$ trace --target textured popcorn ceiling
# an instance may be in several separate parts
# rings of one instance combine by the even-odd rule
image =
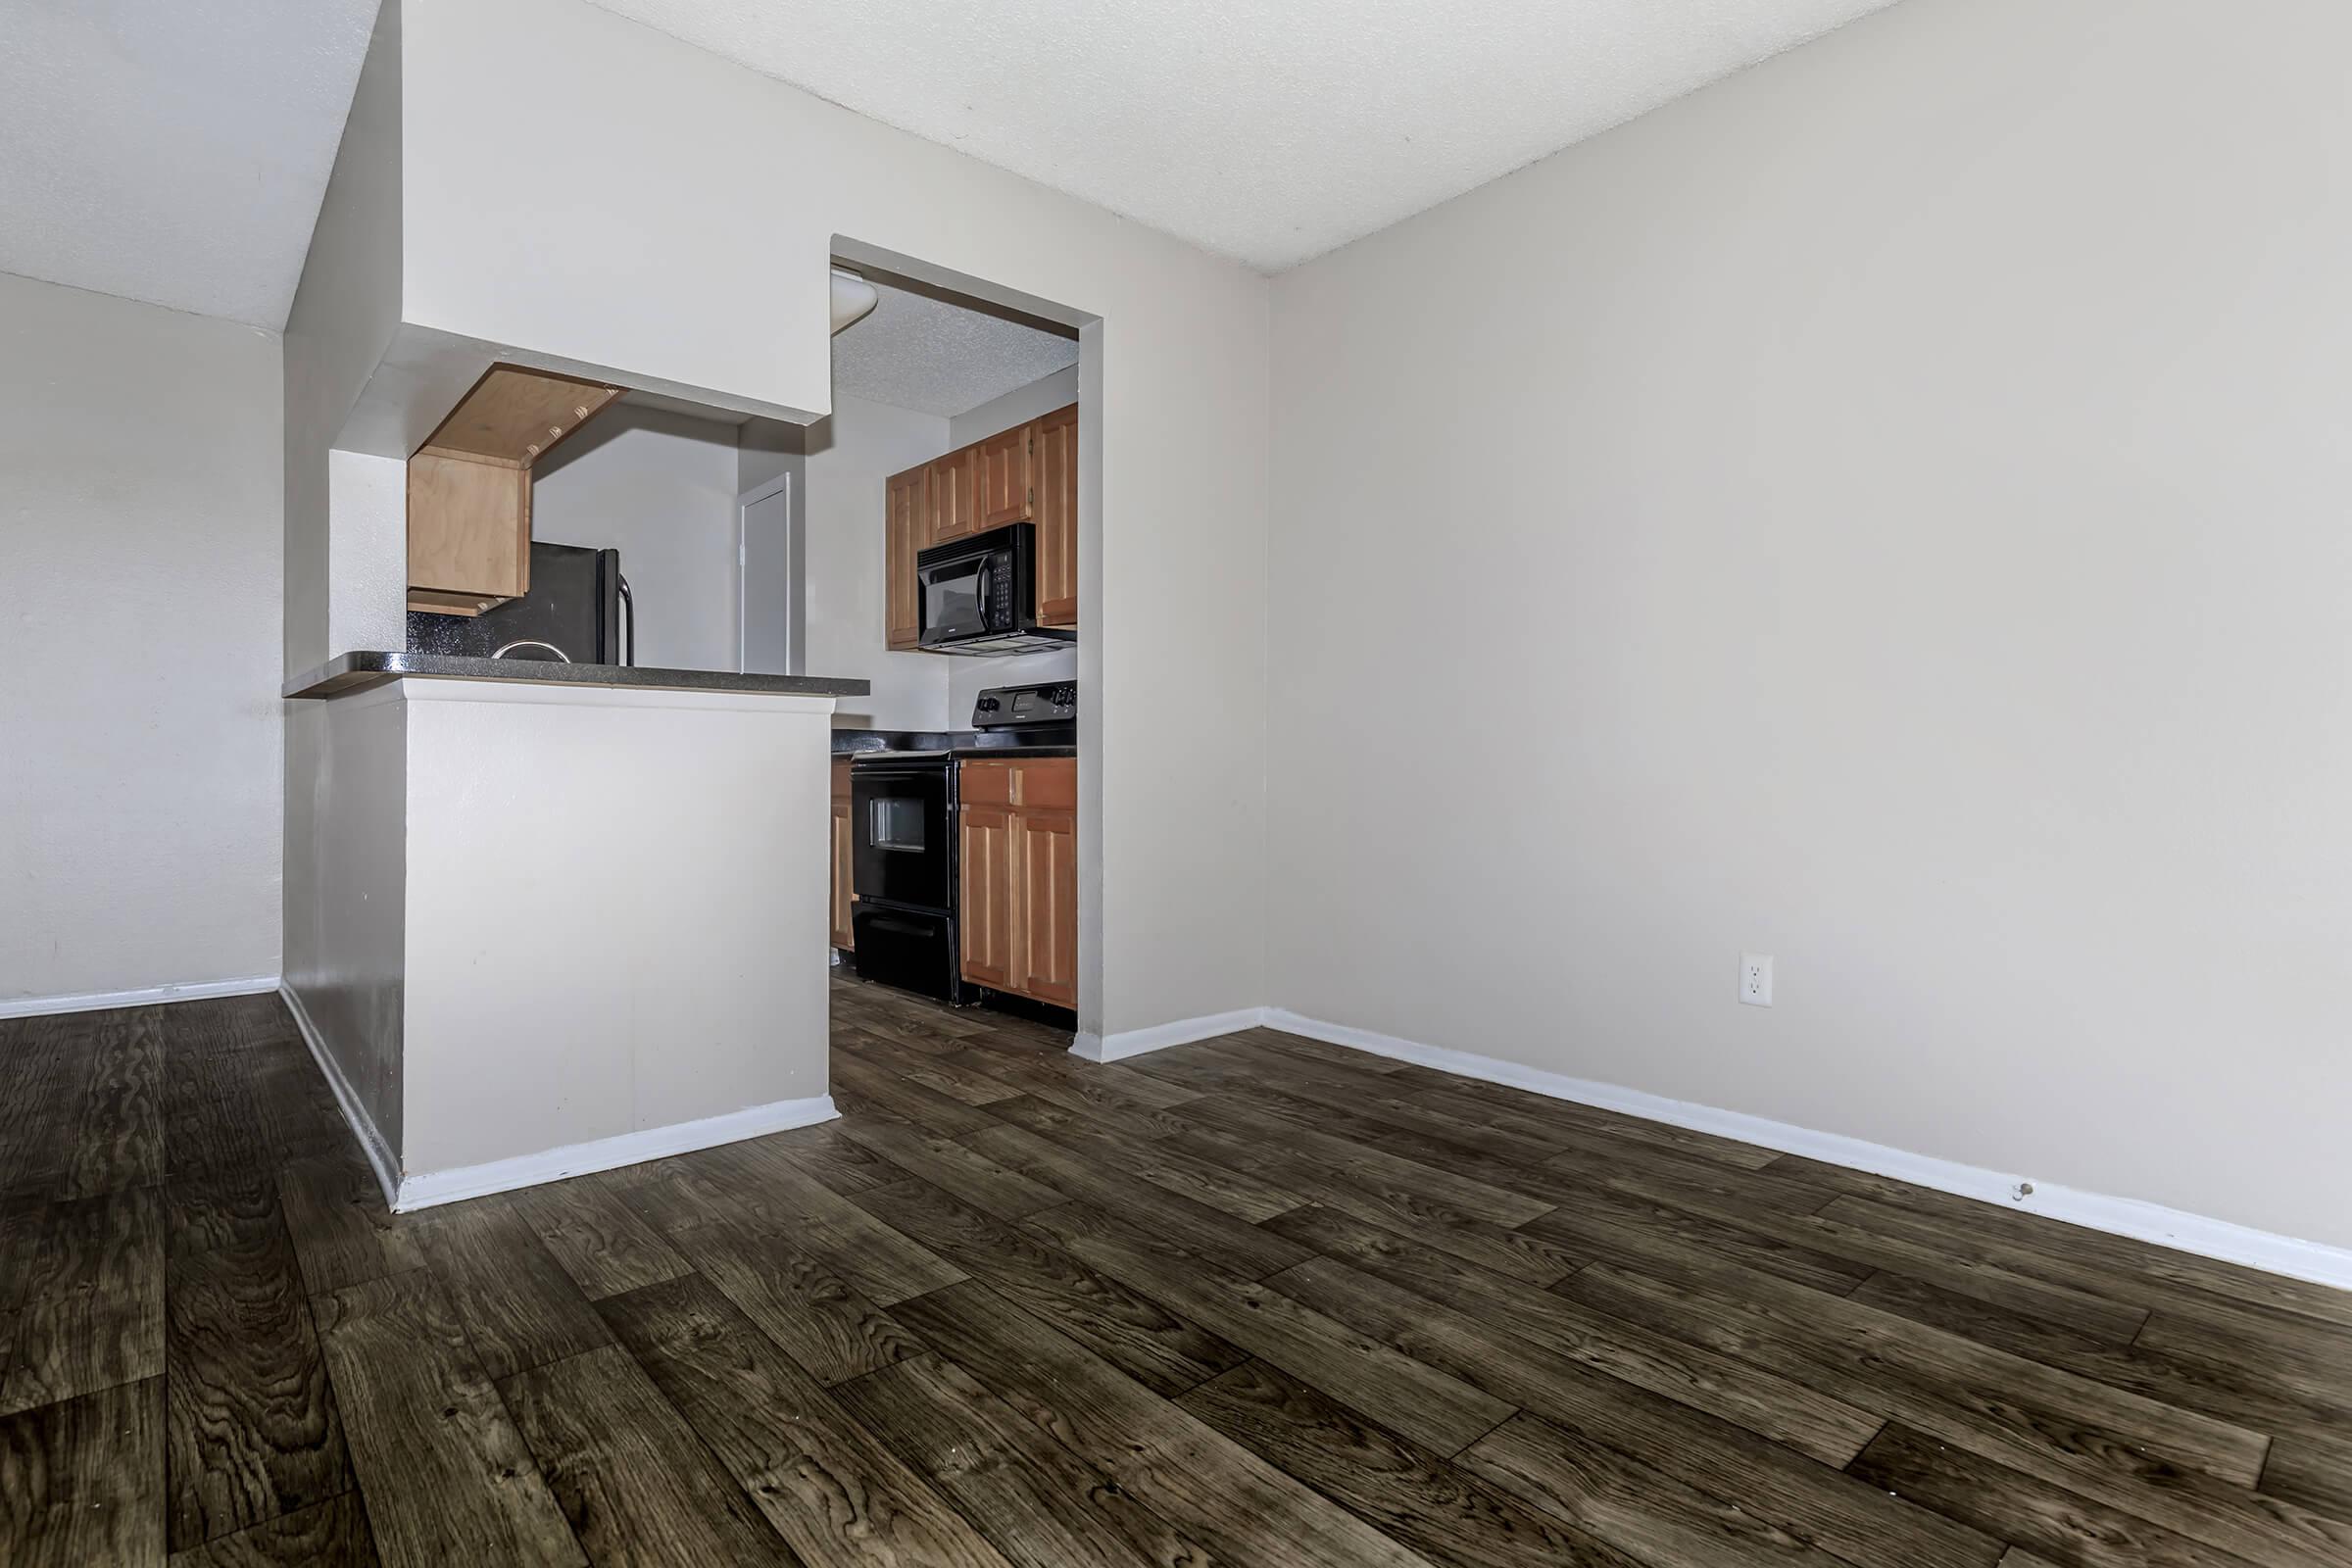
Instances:
[[[0,0],[0,270],[275,329],[284,325],[374,21],[377,0]]]
[[[1009,0],[987,6],[939,5],[936,0],[595,0],[599,5],[872,116],[1266,270],[1278,270],[1409,215],[1888,2],[1885,0]],[[274,328],[285,320],[367,44],[376,0],[0,0],[0,270]],[[921,395],[938,406],[962,395],[943,387]]]
[[[876,279],[876,310],[833,337],[834,392],[922,413],[951,417],[1077,362],[1077,340],[915,294]]]
[[[1440,202],[1882,6],[1888,0],[1006,0],[979,6],[908,0],[594,0],[609,9],[872,117],[1110,209],[1263,270],[1277,271]]]

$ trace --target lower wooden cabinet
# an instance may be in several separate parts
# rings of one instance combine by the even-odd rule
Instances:
[[[1015,833],[1018,891],[1018,918],[1011,991],[1039,1001],[1075,1008],[1077,981],[1077,873],[1075,816],[1067,811],[1020,812]]]
[[[965,981],[1062,1006],[1076,1006],[1077,947],[1076,765],[1074,759],[967,761],[961,764],[965,786],[959,820],[961,973]]]
[[[959,891],[960,972],[965,981],[1008,991],[1013,985],[1013,924],[1015,917],[1012,811],[1002,807],[964,806],[960,813],[958,850],[961,883]]]
[[[854,898],[854,841],[850,788],[850,764],[845,760],[832,763],[831,819],[830,946],[841,951],[854,951],[854,924],[852,916]]]

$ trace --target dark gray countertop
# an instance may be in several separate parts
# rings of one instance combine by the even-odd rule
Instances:
[[[894,731],[842,727],[834,728],[832,750],[837,760],[859,756],[949,753],[960,757],[1036,758],[1075,757],[1075,725],[1057,725],[1028,730],[1006,728],[990,731]]]
[[[944,748],[901,751],[868,748],[856,750],[837,749],[832,753],[833,760],[854,762],[865,759],[880,760],[952,757],[961,760],[1004,760],[1069,759],[1078,755],[1075,745],[1041,744],[1028,746],[1004,746],[980,748]]]
[[[830,697],[860,696],[869,692],[868,680],[758,674],[485,658],[390,651],[353,651],[283,682],[280,695],[289,699],[335,697],[402,678],[479,680],[547,685]]]

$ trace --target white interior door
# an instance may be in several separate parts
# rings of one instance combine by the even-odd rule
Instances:
[[[793,506],[792,476],[788,473],[739,500],[738,601],[738,671],[750,673],[796,674],[803,672],[804,638],[802,543]]]

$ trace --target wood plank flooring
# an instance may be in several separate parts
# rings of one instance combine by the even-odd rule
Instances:
[[[269,997],[0,1022],[0,1564],[797,1564],[814,1568],[1072,1568],[1089,1564],[1657,1568],[2352,1568],[2352,1297],[1764,1151],[1259,1030],[1098,1067],[1042,1027],[840,980],[834,993],[834,1123],[411,1216],[391,1217],[286,1015]]]

